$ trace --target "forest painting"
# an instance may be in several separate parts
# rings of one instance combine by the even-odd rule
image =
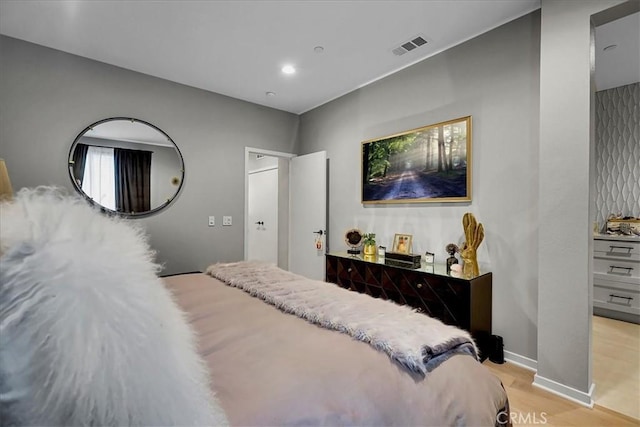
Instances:
[[[387,137],[362,142],[362,203],[453,202],[471,201],[471,116],[423,127]]]

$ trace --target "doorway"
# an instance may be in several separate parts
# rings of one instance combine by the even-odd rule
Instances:
[[[639,158],[637,132],[634,141],[632,133],[626,133],[627,128],[637,122],[637,95],[640,82],[640,14],[638,5],[627,3],[603,11],[596,20],[594,14],[595,38],[593,49],[595,53],[595,107],[591,114],[592,120],[591,127],[596,130],[591,152],[594,156],[591,172],[591,199],[595,201],[594,233],[604,233],[606,229],[606,220],[609,214],[637,215],[637,184],[640,167],[627,160]],[[640,325],[618,319],[615,313],[599,309],[593,318],[591,334],[592,378],[595,388],[593,399],[599,405],[634,418],[640,419],[640,412],[637,403],[640,398],[640,368],[637,357],[640,350]]]
[[[288,153],[277,152],[245,147],[245,184],[244,259],[264,261],[274,263],[279,267],[314,280],[323,280],[325,275],[325,254],[327,249],[328,163],[326,152],[322,151],[298,156]]]
[[[248,259],[278,264],[278,174],[279,170],[277,157],[252,154],[250,158],[250,162],[253,167],[248,172],[248,209],[247,213],[248,219],[248,244],[247,249]]]
[[[289,210],[289,161],[295,154],[245,147],[245,195],[244,260],[255,260],[273,263],[283,269],[288,270]]]

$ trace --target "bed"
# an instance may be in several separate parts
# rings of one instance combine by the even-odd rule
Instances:
[[[207,271],[161,278],[143,229],[131,222],[101,214],[81,198],[50,188],[22,189],[13,201],[0,202],[0,424],[10,426],[59,426],[82,425],[105,426],[300,426],[304,425],[419,426],[490,426],[510,423],[507,396],[499,380],[477,361],[477,350],[468,333],[401,306],[318,281],[313,281],[264,263],[241,262],[211,265]]]
[[[347,334],[324,328],[298,317],[207,274],[193,273],[163,278],[166,284],[188,317],[199,338],[199,351],[209,367],[212,386],[232,425],[262,425],[277,426],[304,425],[361,425],[434,426],[457,425],[490,426],[508,422],[508,400],[500,381],[470,354],[454,354],[425,374],[408,369],[368,343],[357,340]],[[330,284],[322,284],[348,294],[356,294]]]

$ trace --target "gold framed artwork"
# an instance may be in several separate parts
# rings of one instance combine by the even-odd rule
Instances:
[[[410,254],[412,247],[412,235],[406,234],[395,234],[393,245],[393,252],[405,254]]]
[[[471,180],[472,140],[471,115],[362,142],[361,191],[362,204],[444,202],[471,202]]]

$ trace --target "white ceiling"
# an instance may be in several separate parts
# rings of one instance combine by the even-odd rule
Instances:
[[[597,27],[595,34],[595,77],[596,89],[599,91],[633,83],[640,82],[640,12],[638,12]],[[612,45],[617,46],[612,49],[603,50]]]
[[[304,112],[539,8],[541,0],[357,1],[214,1],[140,0],[136,1],[100,0],[69,1],[49,0],[40,1],[0,0],[0,33],[132,70],[259,104],[299,114]],[[401,56],[394,55],[391,50],[419,35],[426,39],[427,44]],[[280,70],[284,64],[292,64],[299,70],[293,75],[284,75]],[[314,52],[316,45],[324,48],[322,53]],[[267,96],[266,92],[274,92],[276,96]]]

